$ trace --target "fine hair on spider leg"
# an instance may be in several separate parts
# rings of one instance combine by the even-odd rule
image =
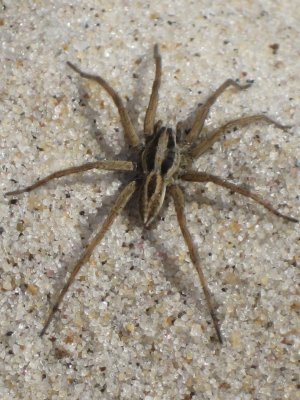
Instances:
[[[87,245],[50,309],[40,334],[44,335],[61,304],[67,292],[83,265],[87,263],[92,254],[134,193],[139,193],[140,209],[141,218],[145,226],[149,226],[155,219],[159,213],[164,202],[166,195],[170,195],[174,202],[178,223],[189,253],[191,261],[197,273],[202,287],[218,340],[222,344],[222,337],[221,332],[209,289],[202,268],[199,254],[187,225],[184,206],[184,192],[179,183],[184,182],[211,182],[225,188],[249,198],[261,205],[276,216],[291,222],[299,222],[296,218],[282,214],[257,194],[240,186],[210,174],[192,170],[193,161],[209,150],[212,146],[228,129],[238,126],[240,127],[259,122],[271,124],[282,131],[290,127],[283,125],[263,114],[244,116],[230,121],[215,130],[205,139],[201,141],[201,135],[204,124],[211,108],[220,95],[229,87],[239,90],[244,90],[250,87],[250,83],[243,86],[231,79],[226,80],[207,100],[197,111],[190,131],[184,136],[181,131],[182,123],[178,122],[176,129],[165,127],[161,121],[155,121],[162,75],[162,62],[157,43],[154,47],[155,76],[144,122],[144,138],[140,139],[135,130],[128,113],[119,94],[113,89],[107,81],[100,76],[84,72],[72,63],[67,61],[68,66],[83,78],[93,81],[106,91],[113,101],[118,111],[126,142],[137,153],[139,161],[136,165],[133,161],[110,160],[94,161],[78,166],[70,167],[53,173],[25,188],[7,192],[6,197],[32,191],[54,179],[94,169],[110,171],[134,172],[135,176],[121,191],[99,230]]]

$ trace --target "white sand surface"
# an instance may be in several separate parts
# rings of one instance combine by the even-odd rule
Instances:
[[[117,111],[106,93],[97,85],[82,79],[66,66],[68,59],[86,71],[102,74],[120,94],[140,135],[154,74],[153,45],[159,43],[163,61],[163,78],[157,117],[173,128],[177,121],[192,117],[197,106],[228,78],[238,79],[242,83],[253,81],[252,87],[242,93],[229,88],[212,108],[204,134],[238,116],[262,113],[292,126],[287,132],[261,123],[230,132],[194,164],[196,169],[212,173],[254,189],[281,211],[299,218],[300,111],[299,1],[163,1],[157,2],[129,1],[21,1],[3,0],[0,5],[1,73],[0,86],[1,184],[0,218],[1,246],[0,399],[49,399],[214,400],[299,400],[299,225],[277,218],[252,201],[210,184],[185,184],[187,220],[200,255],[207,280],[215,301],[224,341],[222,347],[217,343],[204,297],[181,236],[172,202],[168,200],[153,229],[144,229],[134,202],[124,211],[80,273],[44,337],[39,336],[49,305],[94,232],[98,229],[126,179],[126,174],[93,171],[55,181],[31,193],[4,199],[4,193],[24,186],[56,170],[103,158],[126,158],[127,151]]]

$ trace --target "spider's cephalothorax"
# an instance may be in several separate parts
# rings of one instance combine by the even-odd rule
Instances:
[[[161,123],[157,123],[154,129],[154,133],[147,142],[141,156],[141,164],[144,177],[140,195],[140,211],[144,224],[147,226],[154,220],[161,208],[165,197],[166,189],[167,185],[171,184],[173,178],[178,170],[180,163],[180,155],[179,148],[176,143],[176,136],[172,128],[160,127]]]
[[[103,238],[116,218],[135,192],[140,191],[140,206],[142,218],[145,225],[149,225],[157,215],[161,208],[166,194],[173,198],[178,221],[184,240],[188,248],[191,260],[198,274],[217,335],[219,341],[223,342],[208,287],[201,267],[199,255],[187,226],[184,210],[184,193],[178,182],[211,182],[252,199],[277,216],[281,217],[288,221],[299,222],[295,218],[283,215],[258,195],[240,186],[213,175],[191,169],[193,160],[197,159],[205,152],[228,130],[236,126],[243,126],[256,122],[263,122],[275,125],[279,129],[289,128],[280,124],[263,114],[242,117],[228,122],[201,140],[202,129],[210,108],[225,89],[231,86],[239,90],[247,89],[249,85],[240,85],[231,79],[226,80],[207,100],[197,111],[190,130],[185,133],[183,146],[176,143],[176,137],[182,138],[181,123],[177,124],[176,133],[170,128],[163,127],[161,121],[155,122],[155,118],[158,101],[158,95],[161,79],[161,59],[157,45],[154,45],[154,55],[156,68],[152,91],[144,122],[145,146],[141,152],[141,141],[136,133],[128,113],[123,104],[122,100],[112,87],[102,77],[85,73],[69,62],[67,64],[82,77],[97,82],[111,97],[117,107],[126,140],[140,158],[138,168],[132,161],[110,160],[97,161],[55,172],[26,188],[6,193],[6,195],[15,195],[33,190],[53,179],[68,175],[93,169],[100,169],[114,171],[136,171],[136,177],[123,188],[99,230],[84,250],[82,255],[72,270],[70,275],[50,310],[41,332],[41,336],[45,333],[54,315],[61,303],[67,291],[81,268],[89,259],[93,251]]]

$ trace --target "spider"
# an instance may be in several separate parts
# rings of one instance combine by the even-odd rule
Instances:
[[[173,200],[180,229],[189,252],[190,258],[197,272],[219,342],[222,343],[222,336],[212,299],[201,265],[199,255],[186,222],[183,189],[179,186],[179,181],[192,182],[210,182],[252,199],[275,215],[291,222],[299,222],[295,218],[283,215],[257,194],[212,174],[197,171],[191,168],[193,161],[209,150],[218,139],[231,128],[238,126],[244,126],[257,122],[265,122],[283,130],[289,128],[262,114],[241,117],[230,121],[213,131],[205,138],[200,141],[200,135],[211,107],[222,93],[229,87],[233,87],[238,90],[246,90],[251,84],[241,85],[231,79],[226,80],[207,100],[196,112],[194,120],[189,130],[184,130],[181,122],[178,123],[175,130],[169,127],[165,127],[161,121],[155,122],[162,71],[162,62],[157,43],[154,47],[155,73],[151,94],[144,121],[144,141],[142,142],[135,130],[128,113],[118,93],[102,77],[84,72],[70,62],[66,62],[68,66],[82,77],[94,81],[100,85],[112,99],[117,108],[127,143],[138,156],[138,162],[115,160],[104,160],[91,162],[78,166],[72,167],[55,172],[27,187],[6,193],[8,197],[31,191],[57,178],[94,169],[127,172],[135,171],[135,177],[121,191],[98,232],[87,245],[78,261],[71,271],[70,275],[50,309],[40,334],[43,336],[62,302],[65,295],[83,265],[87,263],[92,253],[134,193],[139,193],[140,214],[146,228],[154,221],[162,207],[166,194],[170,195]]]

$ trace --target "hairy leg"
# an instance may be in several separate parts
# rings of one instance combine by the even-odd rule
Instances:
[[[228,79],[214,92],[200,108],[196,115],[195,119],[190,132],[187,134],[186,139],[187,142],[191,143],[195,141],[199,135],[202,129],[210,109],[220,95],[230,86],[232,86],[239,90],[243,90],[248,88],[252,84],[241,85],[231,79]]]
[[[125,206],[135,191],[137,185],[135,181],[132,181],[125,187],[119,195],[117,199],[110,212],[103,223],[101,228],[92,240],[87,246],[81,257],[74,267],[68,279],[60,293],[54,304],[51,308],[42,330],[40,336],[44,335],[49,325],[53,318],[55,313],[60,305],[65,295],[81,268],[89,259],[92,253],[96,247],[101,241],[106,233],[109,229],[112,224],[121,211]]]
[[[123,104],[122,100],[115,90],[101,77],[99,76],[83,72],[76,66],[70,62],[67,62],[67,65],[76,72],[82,77],[97,82],[110,96],[118,109],[119,114],[122,126],[123,126],[125,136],[130,145],[135,148],[141,143],[136,133],[128,113]]]
[[[209,174],[202,172],[190,171],[180,176],[180,179],[187,181],[194,182],[212,182],[217,185],[224,187],[234,192],[250,198],[264,207],[269,211],[275,215],[291,222],[300,222],[295,218],[284,215],[275,209],[266,201],[256,194],[248,190],[241,186],[232,183],[222,179],[214,175]]]
[[[228,130],[236,126],[241,126],[239,127],[245,126],[252,123],[259,122],[264,122],[275,125],[278,128],[284,130],[289,128],[290,126],[280,124],[274,120],[267,116],[262,114],[247,116],[232,120],[228,122],[224,125],[218,128],[206,139],[190,149],[190,153],[193,158],[197,158],[208,150],[220,137],[223,134]]]
[[[178,221],[184,240],[188,248],[191,260],[198,274],[204,293],[208,306],[213,322],[217,335],[219,342],[222,343],[222,338],[219,326],[212,302],[211,295],[208,287],[206,281],[202,268],[200,264],[200,258],[197,251],[191,235],[187,227],[187,225],[184,210],[184,196],[182,191],[179,186],[173,184],[170,188],[170,192],[173,198]]]
[[[99,161],[87,163],[79,166],[72,167],[55,172],[36,182],[32,185],[18,190],[5,193],[5,196],[17,195],[25,192],[29,192],[45,184],[54,179],[69,175],[76,173],[87,171],[93,169],[98,169],[114,171],[133,171],[135,167],[133,163],[128,161],[111,160],[102,160],[104,161]]]
[[[161,82],[162,66],[161,57],[159,53],[159,49],[157,44],[155,44],[154,49],[154,56],[156,68],[155,74],[155,78],[153,83],[152,90],[148,106],[145,117],[144,124],[144,135],[152,135],[155,121],[155,117],[158,104],[158,100],[159,94],[158,94]]]

